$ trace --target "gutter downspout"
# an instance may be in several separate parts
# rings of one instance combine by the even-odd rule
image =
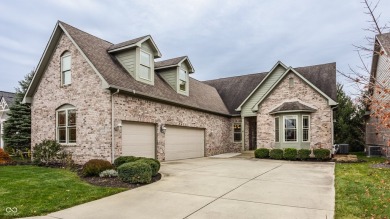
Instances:
[[[114,126],[115,119],[114,114],[115,116],[114,111],[114,95],[119,93],[120,90],[118,88],[117,91],[113,93],[112,92],[111,98],[112,116],[111,114],[112,118],[112,137],[111,154],[111,163],[114,163],[115,156],[114,152],[115,142],[115,124]]]
[[[331,107],[332,111],[331,112],[331,127],[332,145],[331,144],[332,148],[334,144],[335,144],[334,139],[334,117],[335,109],[338,108],[338,105]]]

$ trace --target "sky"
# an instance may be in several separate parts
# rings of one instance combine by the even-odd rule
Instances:
[[[353,45],[366,45],[365,36],[373,35],[363,29],[369,26],[363,3],[359,0],[275,0],[271,1],[257,0],[192,0],[167,0],[161,1],[139,0],[0,0],[0,90],[13,92],[25,75],[35,69],[42,55],[57,21],[62,21],[96,36],[115,44],[148,34],[152,36],[162,54],[162,58],[156,61],[187,55],[196,70],[191,76],[199,80],[206,80],[269,71],[277,61],[281,61],[288,66],[297,67],[336,62],[338,71],[349,73],[349,66],[354,67],[362,65]],[[390,21],[389,1],[381,0],[377,10],[381,15],[380,21],[384,24]],[[353,94],[352,85],[339,74],[336,79],[344,85],[348,93]],[[365,58],[363,62],[370,64],[370,58]]]

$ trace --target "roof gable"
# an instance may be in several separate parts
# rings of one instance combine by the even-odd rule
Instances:
[[[208,84],[216,88],[230,112],[232,114],[240,114],[239,112],[235,111],[250,95],[265,79],[269,72],[262,72],[264,73],[259,73],[219,79],[204,81],[204,83]],[[302,76],[328,96],[333,100],[336,100],[336,63],[327,63],[318,65],[293,68]],[[277,66],[278,62],[274,67]]]
[[[70,31],[73,27],[58,20],[46,47],[42,56],[36,69],[33,77],[24,97],[22,103],[31,103],[31,99],[34,94],[37,87],[39,86],[40,80],[48,64],[60,38],[63,33],[70,39],[73,44],[88,63],[90,66],[99,77],[102,81],[102,88],[108,88],[108,84],[104,77],[102,76],[92,63],[88,56],[84,52],[75,41],[68,31],[70,28]],[[98,39],[98,41],[103,41],[97,37],[93,37]],[[110,44],[109,42],[105,41],[105,43]],[[87,34],[87,33],[79,31],[82,33]]]
[[[170,59],[157,62],[155,62],[155,70],[165,69],[167,68],[178,67],[182,64],[181,63],[185,62],[189,68],[190,68],[189,73],[193,73],[195,72],[194,68],[191,63],[188,57],[189,56],[180,56],[182,57],[178,57]]]
[[[130,40],[121,43],[115,44],[110,46],[107,50],[108,53],[112,53],[121,51],[132,48],[137,47],[141,47],[141,44],[145,43],[149,43],[154,52],[154,58],[160,58],[162,55],[160,51],[155,43],[153,39],[150,35],[145,36],[141,37],[140,37]]]

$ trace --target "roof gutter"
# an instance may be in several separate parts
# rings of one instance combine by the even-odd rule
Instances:
[[[232,115],[224,113],[222,113],[210,110],[203,109],[192,106],[186,105],[179,102],[174,101],[164,98],[151,96],[142,92],[136,91],[133,89],[129,89],[110,85],[109,89],[114,90],[119,90],[124,92],[130,95],[135,96],[141,97],[149,99],[154,100],[157,102],[167,103],[173,105],[182,107],[199,111],[206,112],[222,116],[228,117],[232,117]]]

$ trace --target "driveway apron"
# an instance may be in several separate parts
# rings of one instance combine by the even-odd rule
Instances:
[[[228,158],[230,159],[200,158],[166,162],[162,163],[161,172],[163,176],[161,181],[132,190],[50,214],[43,218],[154,218],[287,218],[333,218],[334,214],[335,193],[334,186],[334,163],[327,163],[295,162],[267,160]]]

